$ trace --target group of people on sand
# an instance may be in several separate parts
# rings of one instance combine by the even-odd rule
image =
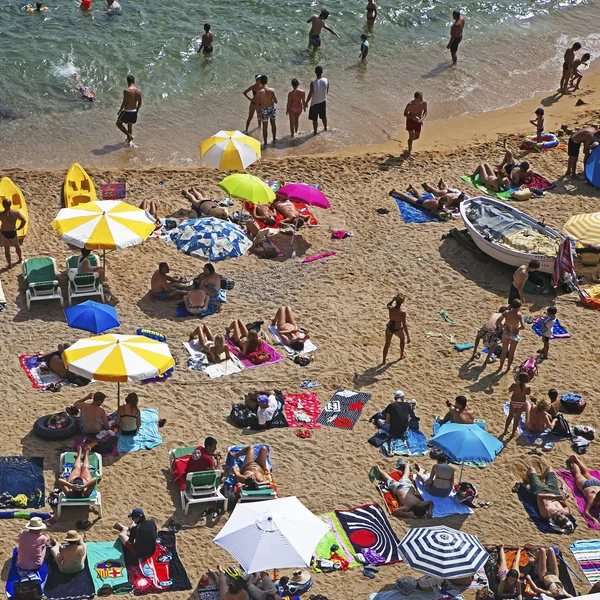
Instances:
[[[210,302],[219,296],[222,285],[222,276],[216,272],[213,263],[206,263],[200,273],[190,282],[180,277],[169,276],[170,268],[167,262],[161,262],[151,278],[150,287],[150,296],[155,300],[183,299],[187,310],[193,314],[200,314],[206,311]]]
[[[396,198],[399,198],[410,205],[415,206],[427,211],[440,220],[445,221],[449,220],[460,204],[460,203],[468,197],[458,189],[447,186],[442,178],[435,187],[426,182],[422,184],[425,193],[421,194],[414,185],[409,184],[405,192],[399,192],[395,189],[390,190],[389,195]]]

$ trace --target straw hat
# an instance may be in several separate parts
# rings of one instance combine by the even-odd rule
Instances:
[[[43,522],[41,518],[37,517],[32,517],[29,521],[26,526],[26,530],[27,529],[31,531],[37,531],[46,529],[46,525]]]
[[[67,542],[78,542],[82,539],[81,538],[80,534],[75,530],[69,530],[66,535],[65,540]]]
[[[297,585],[302,585],[306,583],[311,580],[311,576],[309,572],[300,570],[295,570],[292,576],[289,581]]]

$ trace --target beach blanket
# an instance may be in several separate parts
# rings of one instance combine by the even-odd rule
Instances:
[[[52,372],[42,374],[40,370],[40,366],[46,363],[40,362],[38,355],[29,354],[19,355],[19,361],[22,368],[32,383],[33,387],[37,389],[45,389],[49,386],[56,383],[63,385],[68,384],[67,380],[59,377],[59,376]]]
[[[594,584],[600,581],[600,539],[589,539],[591,540],[576,541],[571,545],[570,549],[574,556],[577,562],[590,584]]]
[[[162,444],[162,438],[160,434],[158,426],[159,414],[157,409],[146,409],[141,409],[141,426],[138,430],[135,435],[127,435],[117,434],[118,444],[117,443],[118,452],[135,452],[141,450],[148,450],[153,448]]]
[[[314,555],[317,559],[326,560],[330,560],[332,553],[330,548],[334,545],[338,546],[336,554],[349,562],[349,568],[360,566],[359,562],[355,560],[353,547],[334,512],[322,515],[318,517],[328,525],[329,530],[317,545],[314,551]],[[313,563],[314,569],[318,572],[321,570]]]
[[[398,589],[393,589],[391,590],[381,591],[374,593],[372,593],[367,596],[369,600],[404,600],[408,598],[411,600],[440,600],[450,598],[454,600],[463,600],[463,595],[452,590],[436,590],[430,591],[414,590],[408,595],[403,595]]]
[[[583,517],[586,501],[580,490],[576,486],[573,475],[570,471],[563,470],[557,471],[557,475],[561,477],[570,490],[577,503]],[[600,519],[600,507],[593,507],[590,512],[596,519]],[[584,516],[584,518],[589,527],[596,530],[600,530],[600,527]],[[600,480],[600,471],[590,469],[589,474],[594,477]]]
[[[488,463],[482,462],[468,462],[460,463],[453,461],[449,458],[449,462],[455,464],[464,464],[465,466],[469,466],[477,468],[486,468],[488,465]],[[441,426],[436,417],[433,422],[433,437],[437,434]],[[481,428],[487,432],[485,420],[481,419],[476,419],[474,424],[478,425]]]
[[[520,418],[518,427],[517,428],[517,432],[520,436],[523,442],[528,445],[532,445],[541,444],[549,442],[556,442],[567,439],[553,434],[549,429],[544,432],[532,432],[525,427],[526,417],[525,410]],[[510,402],[505,402],[503,410],[506,416],[508,416],[510,408]]]
[[[241,362],[235,355],[229,360],[214,364],[209,363],[208,359],[205,354],[198,349],[198,342],[184,342],[184,346],[190,355],[188,362],[188,369],[202,371],[212,379],[241,372],[245,369]]]
[[[4,306],[5,304],[6,306],[7,302],[2,286],[2,282],[0,280],[0,305]]]
[[[226,340],[225,342],[229,348],[232,354],[236,356],[246,368],[253,369],[278,363],[284,360],[284,357],[279,354],[275,349],[262,340],[261,349],[269,354],[270,358],[268,361],[258,364],[254,364],[244,356],[236,345],[230,340]]]
[[[401,561],[399,550],[399,541],[381,507],[377,504],[369,504],[345,510],[336,510],[335,514],[354,549],[354,553],[362,553],[371,564],[393,564]]]
[[[184,567],[177,553],[175,533],[166,531],[158,531],[156,552],[153,556],[142,561],[126,548],[123,548],[129,581],[134,587],[134,595],[141,595],[190,590],[192,586]]]
[[[552,332],[551,339],[565,339],[571,337],[567,330],[561,325],[559,320],[557,318],[554,323]],[[542,336],[542,321],[540,317],[533,322],[532,326],[532,330],[540,337]]]
[[[296,354],[298,353],[289,346],[285,345],[282,341],[280,337],[276,326],[270,326],[269,329],[270,333],[274,336],[278,344],[282,345],[285,349],[288,354]],[[304,348],[302,353],[308,353],[316,351],[319,348],[312,342],[313,341],[309,339],[305,341]]]
[[[305,227],[314,227],[318,226],[318,222],[305,203],[293,200],[290,200],[300,215],[305,221]],[[284,218],[280,213],[276,213],[276,223],[273,225],[267,225],[261,221],[255,220],[255,222],[260,229],[270,228],[271,229],[278,229],[280,226]],[[242,203],[249,214],[252,214],[253,210],[253,206],[251,203],[243,201]]]
[[[433,518],[442,518],[450,515],[459,514],[473,514],[473,510],[467,506],[460,503],[456,497],[456,491],[453,491],[448,497],[439,497],[429,494],[422,483],[418,478],[413,477],[414,483],[417,490],[425,502],[433,502]]]
[[[495,192],[489,189],[481,183],[479,175],[476,175],[475,179],[470,176],[462,176],[461,179],[466,182],[470,183],[479,190],[485,193],[487,196],[504,200],[511,200],[512,191],[510,190],[499,192]]]
[[[283,407],[288,426],[293,428],[304,427],[312,429],[320,428],[322,425],[316,422],[321,410],[317,393],[311,392],[312,393],[284,394],[284,398],[285,402]]]
[[[392,494],[384,483],[378,480],[377,479],[374,483],[384,502],[390,514],[392,514],[400,506],[395,496]],[[398,482],[401,479],[402,475],[399,471],[391,471],[389,474],[391,478]]]
[[[44,461],[43,457],[34,457],[28,458],[21,456],[8,456],[6,457],[0,457],[0,494],[7,493],[14,497],[20,494],[25,495],[28,499],[26,507],[19,507],[20,509],[27,508],[42,508],[45,504],[45,488],[43,466]]]
[[[532,188],[538,189],[543,191],[555,188],[556,184],[552,183],[545,177],[535,172],[531,181],[527,182],[527,187]],[[514,191],[515,187],[511,186],[511,191]]]
[[[48,520],[52,518],[52,514],[44,512],[32,511],[9,510],[7,511],[0,511],[0,519],[7,519],[16,518],[20,519],[29,520],[34,517],[38,517],[44,520]]]
[[[371,394],[346,390],[340,390],[331,397],[316,421],[322,425],[351,430],[359,419],[364,407],[371,397]]]
[[[61,573],[51,553],[47,552],[46,559],[48,570],[48,576],[44,591],[45,596],[50,600],[80,600],[94,597],[96,592],[89,569],[87,559],[86,565],[82,571],[76,574],[67,574]]]
[[[211,299],[206,310],[202,313],[198,314],[190,313],[187,309],[183,301],[177,303],[176,308],[176,316],[181,317],[188,317],[203,318],[214,314],[221,305],[226,302],[227,297],[225,289],[220,289],[216,297]]]
[[[391,438],[385,442],[380,448],[381,453],[388,458],[394,456],[425,456],[428,451],[427,438],[421,431],[408,428],[406,431],[404,439],[398,438]]]
[[[517,494],[519,499],[523,505],[528,515],[534,524],[541,533],[558,534],[565,534],[567,532],[550,524],[549,520],[542,518],[539,512],[536,499],[530,491],[528,487],[524,485],[520,485]],[[569,518],[575,527],[577,527],[577,523],[571,514]]]
[[[119,540],[107,542],[87,542],[87,563],[90,576],[96,592],[104,585],[108,584],[112,586],[128,582],[128,577],[123,550],[123,543]]]
[[[219,589],[213,586],[209,586],[205,588],[198,588],[198,600],[220,600]]]
[[[73,443],[72,450],[77,451],[80,447],[84,451],[88,448],[92,451],[104,456],[118,456],[118,441],[116,435],[107,436],[102,438],[93,435],[89,435],[82,433],[78,433],[75,437]]]
[[[225,463],[227,468],[228,468],[229,474],[225,482],[230,485],[235,486],[237,482],[233,476],[232,471],[233,467],[236,466],[241,469],[245,458],[244,456],[234,458],[233,453],[237,452],[243,449],[246,446],[233,446],[229,448]],[[266,462],[270,472],[272,473],[272,466],[270,458],[270,449],[268,445],[264,444],[254,445],[254,458],[256,459],[260,450],[263,446],[267,448],[267,457]]]
[[[39,581],[43,590],[47,581],[48,573],[47,562],[42,563],[41,567],[36,571],[28,571],[20,569],[17,565],[17,555],[18,549],[14,547],[12,558],[10,563],[9,570],[6,581],[6,594],[9,599],[14,596],[14,584],[26,580],[35,580]]]
[[[402,217],[405,223],[416,223],[439,222],[439,219],[426,210],[420,207],[411,205],[411,204],[403,200],[395,194],[392,194],[400,211]],[[433,199],[433,195],[429,193],[425,193],[421,198],[428,199]]]

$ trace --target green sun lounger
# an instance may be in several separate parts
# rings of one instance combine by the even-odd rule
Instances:
[[[47,257],[25,259],[22,264],[22,274],[27,286],[26,294],[27,308],[30,309],[32,301],[41,300],[49,300],[58,299],[63,307],[64,305],[63,296],[57,280],[57,270],[55,258]]]
[[[69,280],[68,289],[68,304],[71,306],[73,298],[78,298],[96,296],[100,295],[102,303],[104,300],[104,290],[98,273],[92,273],[78,274],[77,269],[79,256],[75,255],[70,257],[66,261],[66,268]],[[93,267],[99,266],[100,261],[98,255],[94,254],[90,254],[88,258],[90,265]]]
[[[100,518],[102,518],[102,512],[101,495],[98,489],[98,485],[102,475],[102,458],[100,454],[90,452],[89,459],[90,466],[95,470],[95,476],[97,480],[96,485],[89,497],[79,498],[69,498],[62,491],[59,495],[56,510],[56,517],[60,519],[63,507],[82,506],[95,507]],[[65,463],[75,463],[77,453],[73,452],[65,452],[60,455],[59,477],[61,476]]]

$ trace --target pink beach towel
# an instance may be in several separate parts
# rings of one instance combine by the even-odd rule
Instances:
[[[93,436],[82,433],[77,433],[73,442],[72,450],[77,451],[80,447],[84,450],[89,447],[90,451],[98,453],[104,456],[119,456],[117,436],[111,436],[103,440],[97,438]]]
[[[324,253],[310,257],[307,258],[302,261],[302,263],[308,263],[316,261],[325,258],[336,255],[336,252],[326,252],[328,253]]]
[[[263,341],[261,349],[269,353],[270,359],[266,362],[259,364],[254,364],[245,357],[231,340],[224,341],[231,351],[243,364],[247,369],[254,369],[263,366],[277,363],[284,360],[284,357],[278,354],[276,350]]]
[[[585,499],[580,491],[575,484],[573,474],[569,471],[558,471],[557,473],[565,482],[571,491],[578,505],[580,511],[582,515],[585,509]],[[600,519],[600,508],[597,507],[592,509],[591,513],[596,519]],[[600,480],[600,472],[596,470],[590,470],[588,474]],[[598,526],[586,518],[585,517],[586,522],[591,529],[600,530]]]
[[[321,428],[321,424],[316,422],[321,410],[317,393],[301,393],[297,394],[293,393],[291,394],[284,394],[284,411],[289,427],[296,428],[304,427],[311,429]]]

